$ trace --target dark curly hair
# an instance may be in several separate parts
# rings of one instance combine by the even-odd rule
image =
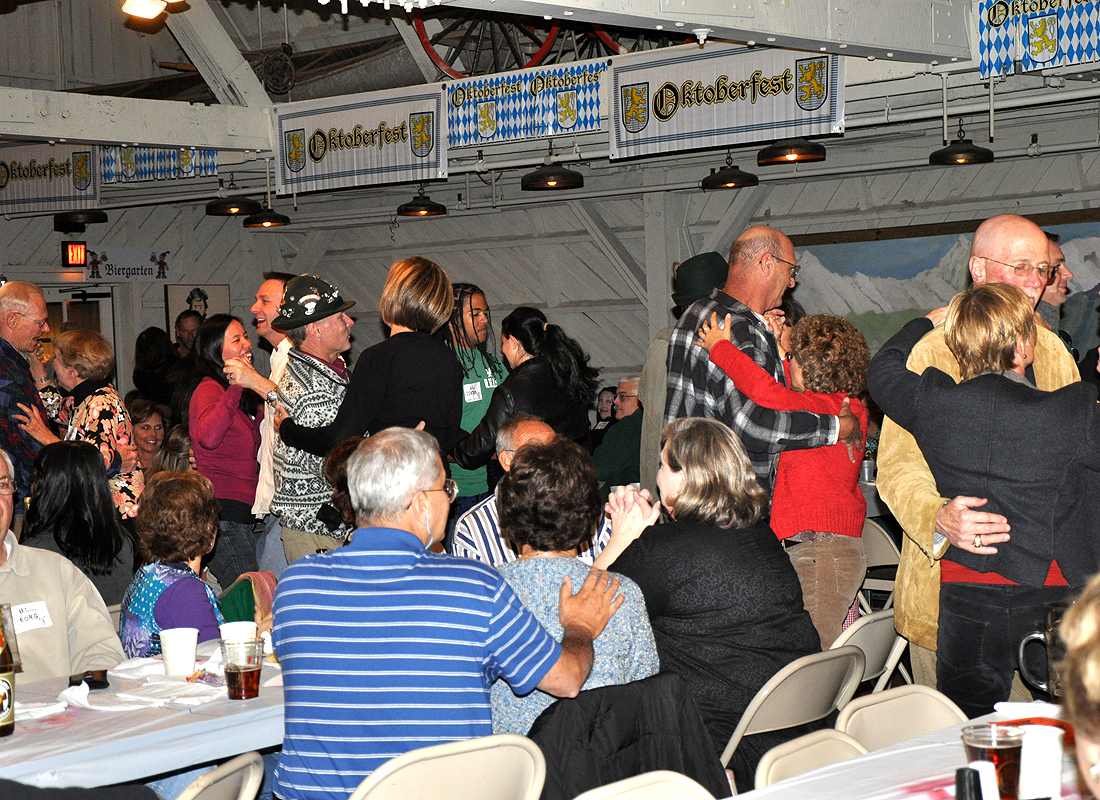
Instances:
[[[344,525],[353,530],[357,527],[356,516],[350,498],[347,475],[347,462],[358,446],[364,439],[359,436],[355,436],[338,443],[326,456],[323,463],[323,470],[325,478],[333,488],[331,503],[339,513]]]
[[[146,485],[141,497],[135,524],[143,556],[149,562],[171,563],[190,560],[211,551],[218,531],[220,510],[212,485],[208,479],[196,472],[162,471],[153,476]]]
[[[802,370],[805,390],[827,394],[841,392],[853,397],[866,389],[866,375],[870,359],[870,353],[864,336],[846,318],[830,315],[811,315],[800,320],[792,332],[792,352]]]
[[[528,545],[538,551],[571,550],[590,539],[601,516],[603,504],[596,471],[588,454],[582,447],[567,439],[557,437],[549,443],[525,445],[517,451],[510,470],[499,483],[498,506],[501,533],[518,546]]]

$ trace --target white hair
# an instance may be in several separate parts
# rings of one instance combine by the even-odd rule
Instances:
[[[5,449],[0,449],[0,453],[7,467],[9,477],[14,483],[16,479],[15,468],[12,458]],[[1,536],[3,532],[0,532]]]
[[[21,313],[27,311],[37,298],[45,298],[40,288],[31,283],[15,280],[11,280],[0,286],[0,314],[10,311],[15,311]]]
[[[438,443],[434,436],[425,432],[407,428],[392,427],[372,435],[359,444],[347,462],[347,475],[350,498],[359,524],[371,524],[400,517],[417,491],[429,488],[438,478],[442,469]]]

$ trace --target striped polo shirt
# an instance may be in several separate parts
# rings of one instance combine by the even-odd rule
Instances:
[[[357,529],[347,547],[295,561],[284,573],[275,595],[273,642],[284,671],[285,713],[284,745],[276,773],[275,793],[288,800],[345,800],[358,784],[385,761],[412,749],[492,734],[489,686],[500,675],[521,694],[532,691],[556,662],[562,650],[495,571],[477,563],[427,551],[419,539],[408,532],[387,528]]]

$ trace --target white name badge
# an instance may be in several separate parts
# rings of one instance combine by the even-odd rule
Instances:
[[[465,384],[463,387],[465,400],[466,403],[473,403],[481,401],[482,397],[482,390],[480,382],[475,383]]]
[[[17,635],[34,629],[52,627],[52,621],[44,601],[37,601],[11,607],[14,628]]]

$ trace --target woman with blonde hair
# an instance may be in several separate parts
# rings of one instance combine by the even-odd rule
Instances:
[[[461,433],[462,395],[462,369],[453,351],[432,335],[451,318],[454,302],[452,284],[441,266],[417,255],[397,262],[391,268],[379,302],[382,320],[389,328],[389,338],[365,350],[359,357],[338,412],[332,424],[316,428],[306,428],[285,417],[280,406],[275,422],[284,444],[320,456],[326,455],[334,446],[350,436],[364,436],[393,426],[414,428],[423,420],[425,430],[436,438],[444,454],[456,443]]]
[[[1077,760],[1081,776],[1093,797],[1100,797],[1100,574],[1092,578],[1075,602],[1066,612],[1058,631],[1065,646],[1065,658],[1059,666],[1065,719],[1073,726],[1076,743]]]
[[[741,442],[730,428],[716,420],[687,417],[667,424],[662,431],[661,465],[657,475],[661,506],[651,505],[648,492],[622,486],[611,498],[612,537],[594,566],[619,572],[641,587],[654,633],[661,669],[681,675],[689,686],[718,753],[725,747],[745,708],[765,682],[791,661],[820,650],[819,636],[803,604],[798,576],[767,522],[768,495],[759,485]],[[730,764],[740,790],[751,789],[757,761],[769,748],[816,728],[805,726],[743,739]],[[656,524],[662,506],[672,522]]]
[[[87,441],[96,446],[103,457],[115,507],[126,520],[136,515],[138,498],[144,487],[144,478],[138,463],[131,420],[116,390],[109,381],[115,365],[113,350],[104,337],[92,331],[72,330],[59,335],[53,342],[55,354],[53,365],[59,387],[68,393],[73,400],[71,410],[64,405],[60,394],[52,385],[40,390],[49,417],[67,430],[60,439],[49,428],[37,409],[18,404],[24,415],[12,414],[20,426],[43,445],[63,440]]]

